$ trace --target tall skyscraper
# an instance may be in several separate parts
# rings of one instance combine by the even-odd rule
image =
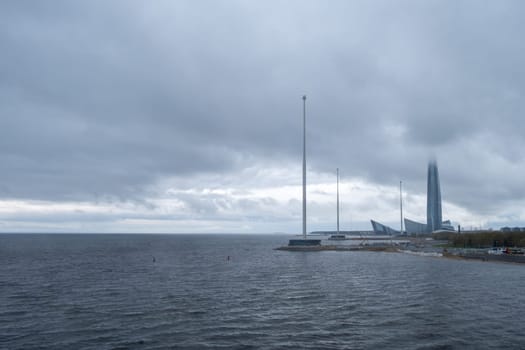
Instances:
[[[428,163],[427,186],[427,223],[422,223],[404,218],[405,230],[407,234],[412,235],[427,234],[437,230],[443,230],[454,231],[454,228],[449,220],[442,221],[442,216],[441,197],[439,176],[437,163],[434,159]],[[398,231],[373,220],[371,220],[373,231],[378,234],[398,234]]]
[[[442,228],[442,217],[441,198],[439,176],[437,162],[434,160],[429,162],[428,168],[427,187],[427,228],[429,232],[433,232]]]

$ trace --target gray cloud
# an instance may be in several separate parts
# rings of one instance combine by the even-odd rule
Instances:
[[[485,213],[500,205],[520,199],[525,195],[519,175],[525,170],[523,156],[525,124],[523,120],[525,74],[520,67],[525,57],[525,48],[519,34],[525,30],[521,14],[524,6],[520,1],[481,3],[474,1],[415,1],[309,2],[219,3],[211,1],[145,2],[135,1],[45,2],[5,1],[0,4],[0,152],[0,197],[60,200],[142,200],[152,184],[166,177],[193,177],[201,173],[217,174],[217,183],[221,184],[221,174],[234,173],[249,167],[295,162],[300,159],[301,94],[308,94],[309,165],[320,173],[340,167],[344,177],[360,177],[377,184],[394,184],[403,178],[409,191],[424,192],[426,161],[435,154],[440,166],[444,196],[451,202]],[[222,204],[214,201],[207,210],[213,211]],[[260,203],[245,202],[247,208]]]

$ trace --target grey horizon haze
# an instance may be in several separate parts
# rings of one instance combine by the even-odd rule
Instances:
[[[395,228],[399,225],[399,181],[403,180],[403,216],[425,221],[427,162],[435,157],[439,166],[443,216],[464,227],[525,226],[525,98],[525,46],[520,34],[525,32],[525,4],[520,1],[291,1],[287,2],[199,1],[48,1],[1,1],[0,10],[0,232],[301,232],[302,95],[307,95],[308,231],[336,229],[336,168],[340,168],[341,230],[370,229],[369,219],[374,218]]]

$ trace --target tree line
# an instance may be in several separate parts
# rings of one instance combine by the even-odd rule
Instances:
[[[490,231],[478,231],[480,232],[464,233],[460,234],[453,232],[442,232],[433,234],[433,238],[437,240],[448,240],[449,244],[454,247],[475,248],[504,247],[525,247],[525,232],[512,232]]]

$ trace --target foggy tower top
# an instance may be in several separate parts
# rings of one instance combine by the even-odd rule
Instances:
[[[428,231],[431,232],[441,229],[442,223],[442,217],[441,198],[439,176],[437,164],[436,160],[431,160],[428,165],[427,192],[427,221]]]

